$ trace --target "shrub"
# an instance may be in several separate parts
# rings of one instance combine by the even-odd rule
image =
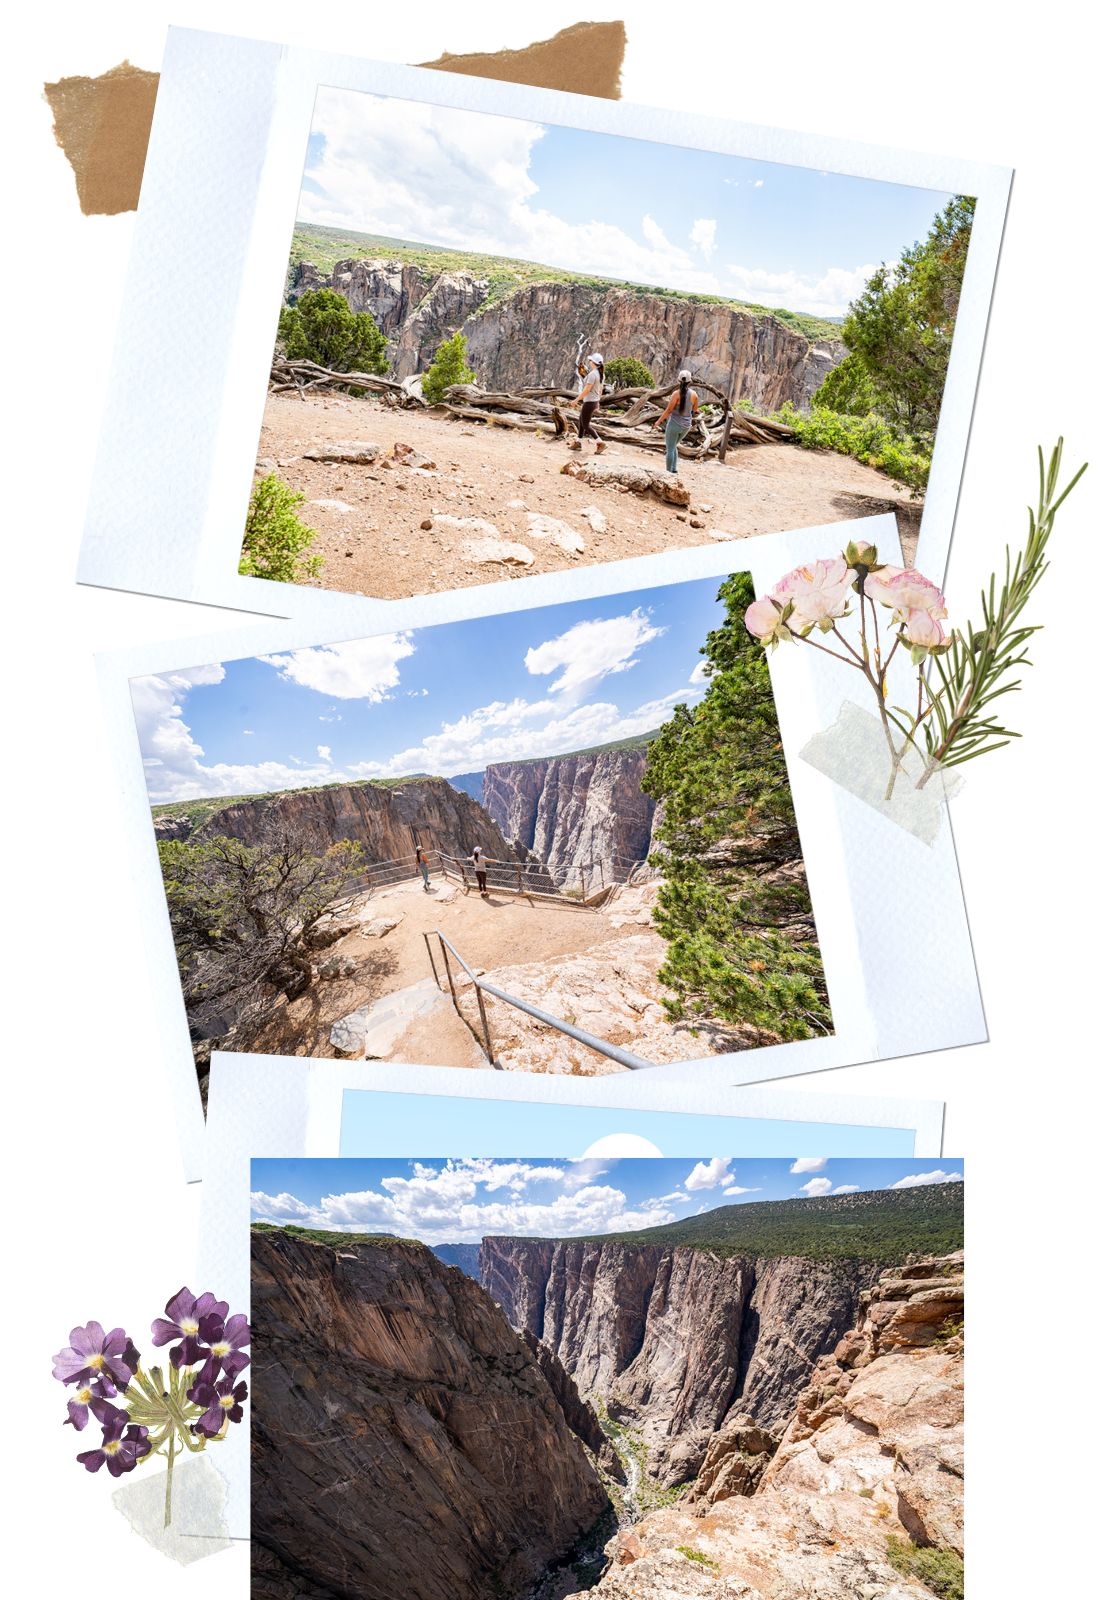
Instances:
[[[679,1546],[675,1549],[688,1560],[699,1565],[712,1570],[717,1570],[719,1565],[718,1561],[694,1547],[684,1546]]]
[[[240,574],[284,582],[298,582],[316,575],[323,563],[317,555],[303,555],[315,537],[315,531],[301,522],[295,513],[295,507],[304,502],[305,496],[280,480],[274,472],[255,484],[249,507],[239,567]]]
[[[891,1534],[887,1539],[886,1557],[889,1563],[900,1575],[917,1579],[941,1600],[964,1600],[964,1567],[962,1559],[951,1550],[932,1547],[918,1547]]]
[[[434,404],[443,400],[445,391],[451,384],[476,382],[476,373],[466,365],[466,340],[464,334],[457,332],[441,343],[431,364],[422,381],[422,391],[425,399]]]
[[[283,307],[279,320],[278,335],[288,358],[311,360],[334,371],[357,371],[384,374],[388,365],[385,355],[386,340],[369,313],[351,311],[344,297],[334,290],[306,290],[295,307]]]
[[[776,415],[783,422],[792,428],[796,442],[806,448],[829,449],[854,457],[885,473],[896,482],[919,495],[926,487],[932,459],[909,436],[894,433],[878,415],[856,416],[843,414],[817,405],[808,416],[799,412],[787,401]]]
[[[605,374],[606,381],[622,388],[644,387],[652,389],[655,385],[655,378],[650,369],[634,357],[617,357],[606,363]]]

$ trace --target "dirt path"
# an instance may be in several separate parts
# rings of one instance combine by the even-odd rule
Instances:
[[[366,919],[401,918],[397,926],[380,938],[353,931],[323,952],[323,957],[350,957],[357,968],[348,978],[318,979],[304,997],[283,1007],[253,1047],[285,1054],[334,1057],[329,1035],[332,1025],[352,1013],[433,976],[423,934],[438,929],[449,939],[476,973],[517,962],[542,961],[582,953],[613,931],[598,911],[537,903],[493,891],[484,901],[475,893],[465,894],[433,875],[429,893],[425,893],[418,879],[353,901],[353,913]],[[415,1024],[405,1036],[399,1058],[474,1067],[486,1065],[469,1033],[448,1005]],[[412,1053],[418,1035],[425,1035],[423,1056]]]
[[[692,494],[691,512],[579,482],[560,473],[570,453],[562,442],[510,429],[446,420],[424,412],[390,410],[372,399],[279,396],[269,397],[257,456],[308,497],[299,514],[318,534],[313,548],[325,561],[314,586],[382,598],[397,598],[642,555],[893,511],[898,513],[908,560],[915,549],[920,512],[879,472],[845,456],[784,445],[732,447],[727,462],[682,462],[682,476]],[[303,459],[303,452],[326,441],[369,440],[389,451],[396,442],[406,443],[435,463],[434,470],[319,463]],[[441,517],[485,519],[505,540],[525,545],[535,556],[531,565],[480,564],[463,555],[462,543],[479,532],[439,522]],[[571,553],[532,532],[531,514],[563,519],[584,542],[583,553]],[[663,456],[612,443],[601,459],[663,466]],[[599,533],[581,511],[593,506],[607,524]]]

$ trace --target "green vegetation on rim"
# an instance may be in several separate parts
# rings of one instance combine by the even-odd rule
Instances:
[[[595,1240],[696,1248],[720,1256],[746,1255],[764,1259],[792,1256],[818,1260],[855,1259],[897,1265],[911,1253],[927,1256],[950,1254],[963,1246],[963,1183],[956,1182],[824,1197],[729,1205],[671,1224],[632,1232],[589,1236]]]
[[[769,316],[811,340],[840,338],[839,325],[813,315],[713,295],[671,290],[662,287],[590,275],[515,259],[427,245],[370,234],[300,223],[295,228],[289,258],[291,275],[306,261],[326,275],[341,261],[375,256],[419,267],[425,272],[466,271],[488,282],[488,293],[482,311],[530,284],[548,282],[574,283],[599,291],[618,290],[665,299],[725,306],[759,316]]]
[[[887,1539],[886,1557],[891,1566],[902,1576],[915,1578],[941,1600],[964,1600],[964,1565],[962,1559],[952,1550],[933,1547],[920,1547],[891,1534]]]
[[[340,781],[314,785],[303,785],[298,788],[237,795],[217,796],[157,803],[150,807],[154,819],[187,819],[195,830],[226,808],[245,803],[274,799],[282,795],[297,795],[341,788],[370,787],[393,790],[412,782],[443,784],[448,781],[437,774],[414,773],[395,778],[376,778]]]
[[[409,1245],[427,1251],[427,1247],[415,1238],[386,1234],[360,1233],[313,1229],[291,1224],[279,1225],[253,1221],[251,1228],[252,1234],[285,1234],[312,1243],[323,1245],[335,1250],[348,1245],[365,1245],[387,1247]]]

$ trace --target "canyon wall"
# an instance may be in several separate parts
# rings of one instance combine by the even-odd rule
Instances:
[[[482,804],[504,837],[532,851],[561,887],[581,883],[580,865],[602,862],[605,868],[625,872],[627,864],[647,857],[654,825],[655,803],[640,787],[648,752],[640,748],[558,756],[540,760],[492,763],[484,770]]]
[[[534,1335],[555,1351],[583,1395],[599,1395],[617,1420],[638,1423],[647,1441],[651,1469],[664,1484],[682,1483],[698,1473],[711,1435],[733,1416],[749,1413],[761,1427],[780,1432],[785,1427],[816,1362],[855,1323],[860,1293],[882,1269],[862,1260],[816,1261],[792,1256],[761,1260],[743,1255],[718,1256],[692,1247],[632,1244],[620,1241],[551,1240],[489,1237],[482,1242],[481,1282],[514,1326]]]
[[[274,1232],[253,1234],[252,1502],[253,1600],[294,1600],[304,1594],[355,1596],[357,1600],[514,1600],[610,1510],[607,1495],[545,1372],[553,1354],[537,1356],[475,1282],[412,1241],[321,1244]],[[568,1399],[570,1382],[562,1372],[558,1386]],[[590,1432],[587,1410],[574,1418]]]
[[[506,860],[523,859],[527,852],[517,852],[477,802],[441,779],[411,779],[395,788],[363,783],[318,787],[229,802],[204,822],[198,832],[207,836],[221,834],[254,845],[272,824],[290,823],[297,837],[314,850],[322,851],[342,839],[360,842],[367,862],[387,861],[412,854],[417,843],[465,857],[477,843],[491,856]],[[181,837],[182,818],[164,818],[157,822],[158,837]]]
[[[839,339],[810,339],[766,313],[641,290],[552,281],[531,283],[489,303],[490,281],[465,270],[427,273],[421,267],[377,257],[341,261],[327,277],[307,261],[299,266],[287,291],[293,301],[307,290],[329,286],[344,296],[353,311],[368,311],[387,337],[392,374],[402,379],[427,370],[441,340],[460,330],[466,335],[469,360],[483,388],[515,389],[532,386],[571,386],[573,350],[579,333],[607,357],[632,356],[650,368],[659,384],[672,382],[681,366],[689,365],[695,378],[725,391],[733,363],[733,399],[771,410],[788,400],[801,410],[846,351]]]

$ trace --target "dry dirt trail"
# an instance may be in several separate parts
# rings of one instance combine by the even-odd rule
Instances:
[[[267,402],[257,457],[308,498],[299,515],[317,534],[313,549],[325,562],[312,586],[380,598],[398,598],[609,561],[894,511],[898,514],[907,561],[914,558],[920,510],[881,473],[848,457],[785,445],[733,446],[726,463],[681,461],[681,477],[692,493],[690,511],[564,477],[560,468],[573,453],[560,440],[494,426],[449,420],[425,412],[392,410],[369,398],[274,395]],[[434,470],[306,461],[304,451],[337,440],[369,440],[388,452],[400,441],[435,463]],[[443,523],[439,518],[479,518],[493,525],[503,540],[527,546],[534,558],[530,565],[471,562],[461,547],[479,532]],[[568,551],[532,530],[531,517],[540,515],[562,520],[583,540],[583,552]],[[663,466],[663,455],[609,443],[602,461]],[[602,520],[581,514],[593,506],[602,516]]]

